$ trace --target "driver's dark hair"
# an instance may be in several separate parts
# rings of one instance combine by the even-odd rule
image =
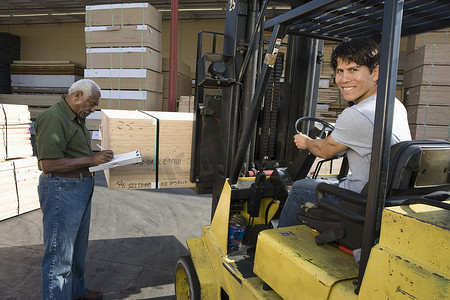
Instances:
[[[338,58],[346,62],[354,62],[361,66],[367,66],[372,74],[375,67],[379,65],[380,53],[379,45],[373,40],[368,38],[352,38],[354,39],[345,40],[340,43],[333,51],[331,57],[331,64],[334,71],[336,71]]]

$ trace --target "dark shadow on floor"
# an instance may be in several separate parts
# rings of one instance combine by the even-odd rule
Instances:
[[[174,269],[177,258],[188,253],[187,249],[173,236],[160,236],[156,237],[149,237],[127,238],[104,240],[90,240],[87,258],[85,279],[89,288],[100,290],[104,293],[104,299],[123,299],[135,295],[139,295],[139,299],[157,299],[164,300],[175,299],[173,293]],[[40,299],[40,266],[43,245],[32,245],[32,246],[0,248],[0,299]]]

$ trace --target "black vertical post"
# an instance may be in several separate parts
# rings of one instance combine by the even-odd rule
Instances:
[[[267,86],[271,71],[273,68],[275,61],[268,59],[271,55],[276,58],[281,42],[281,40],[285,33],[285,26],[275,24],[269,45],[267,49],[266,60],[262,67],[261,71],[258,77],[255,93],[248,109],[248,114],[242,127],[242,133],[240,137],[236,153],[231,167],[230,180],[231,185],[237,182],[239,175],[248,147],[261,107],[262,102]]]
[[[390,0],[385,2],[384,9],[380,65],[375,118],[368,191],[367,205],[366,207],[364,229],[357,292],[359,291],[368,261],[371,249],[378,239],[386,192],[387,174],[389,166],[390,150],[390,144],[391,140],[395,98],[395,90],[397,77],[398,59],[400,44],[402,18],[403,14],[403,0]]]

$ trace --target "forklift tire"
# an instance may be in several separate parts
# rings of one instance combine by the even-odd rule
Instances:
[[[200,300],[201,298],[200,292],[201,293],[199,280],[194,266],[190,255],[179,257],[176,264],[175,275],[175,294],[177,300]]]

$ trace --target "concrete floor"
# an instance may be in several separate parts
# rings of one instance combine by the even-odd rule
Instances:
[[[90,238],[85,277],[87,286],[92,289],[101,290],[104,295],[103,299],[154,299],[165,300],[174,299],[174,269],[177,258],[188,253],[186,246],[186,239],[200,236],[202,227],[210,222],[211,195],[197,195],[190,188],[174,189],[115,191],[108,189],[102,172],[96,172],[96,186],[93,198]],[[0,299],[40,299],[40,265],[43,252],[41,214],[40,209],[32,212],[0,222]]]

